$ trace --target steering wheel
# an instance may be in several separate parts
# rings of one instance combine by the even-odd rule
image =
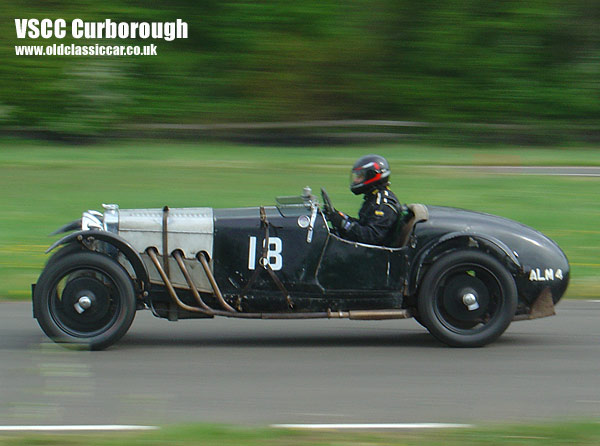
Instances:
[[[321,188],[321,194],[323,201],[324,213],[327,214],[330,212],[333,212],[334,208],[332,204],[331,200],[329,196],[324,188]]]
[[[328,216],[330,212],[334,212],[334,208],[331,200],[329,196],[324,188],[321,188],[321,194],[323,201],[323,214],[327,220],[328,222],[329,220]],[[331,226],[330,231],[334,233],[337,233],[336,229],[332,227]]]

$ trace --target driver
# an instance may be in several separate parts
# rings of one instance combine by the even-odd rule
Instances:
[[[359,218],[355,219],[337,210],[326,207],[325,212],[329,220],[340,236],[348,240],[374,245],[391,246],[396,235],[397,224],[399,216],[409,212],[406,207],[400,204],[397,198],[389,188],[390,169],[387,160],[381,156],[373,154],[361,157],[354,165],[351,172],[351,178],[350,189],[355,195],[364,194],[364,201],[359,211]]]

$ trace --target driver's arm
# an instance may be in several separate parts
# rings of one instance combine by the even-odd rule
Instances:
[[[343,237],[349,240],[374,245],[382,245],[389,234],[390,229],[395,226],[398,218],[398,211],[392,206],[387,204],[383,204],[376,208],[363,224],[355,219],[348,218],[340,228],[340,232]]]
[[[350,217],[343,212],[339,211],[334,208],[330,210],[326,213],[327,217],[331,223],[334,228],[341,232],[350,224],[356,220]]]

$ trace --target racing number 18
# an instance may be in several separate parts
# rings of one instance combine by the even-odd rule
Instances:
[[[274,271],[282,270],[283,262],[281,253],[282,251],[282,240],[277,237],[269,237],[268,242],[268,248],[266,261]],[[248,269],[253,271],[256,267],[256,251],[257,239],[254,235],[249,238],[249,246]],[[266,242],[266,240],[263,240],[263,247]]]

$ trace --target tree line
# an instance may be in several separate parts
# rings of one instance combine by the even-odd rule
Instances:
[[[544,0],[491,2],[480,0],[405,0],[305,1],[176,0],[150,7],[142,3],[110,0],[102,2],[21,2],[6,0],[2,5],[4,21],[0,22],[0,126],[7,128],[17,126],[73,134],[100,134],[130,123],[207,123],[339,119],[384,119],[455,123],[531,124],[596,128],[600,115],[600,2]],[[13,19],[25,18],[141,22],[171,22],[181,19],[188,24],[188,38],[169,41],[126,40],[18,39]],[[157,45],[157,56],[103,57],[15,56],[15,45],[49,45],[54,44]]]

